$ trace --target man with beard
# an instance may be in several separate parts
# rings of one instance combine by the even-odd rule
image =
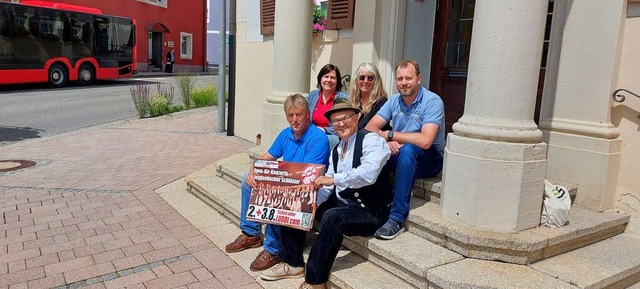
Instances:
[[[394,238],[404,230],[404,223],[408,215],[410,207],[410,201],[415,179],[433,177],[442,171],[445,142],[444,106],[440,97],[434,93],[420,86],[421,76],[418,64],[411,60],[405,60],[396,66],[396,85],[399,93],[392,96],[364,128],[376,133],[387,140],[392,155],[389,161],[390,169],[395,170],[394,199],[388,221],[375,232],[374,236],[379,239],[389,240]],[[392,120],[394,129],[386,131],[380,129]]]
[[[329,166],[325,176],[318,177],[314,182],[319,187],[318,202],[326,211],[322,214],[319,234],[310,251],[306,267],[306,277],[303,256],[306,232],[292,228],[282,227],[280,240],[282,248],[278,257],[282,262],[260,273],[263,280],[278,280],[286,278],[296,278],[305,276],[305,281],[300,285],[299,289],[324,289],[328,280],[332,265],[337,255],[345,235],[350,236],[370,236],[388,219],[390,205],[393,197],[388,184],[388,171],[384,165],[391,156],[387,142],[376,134],[363,130],[358,130],[358,121],[360,114],[360,109],[354,107],[346,100],[336,99],[331,109],[325,112],[325,116],[340,139],[338,145],[333,148]]]
[[[281,157],[285,161],[328,165],[329,143],[326,134],[315,126],[311,121],[308,101],[301,94],[295,94],[288,97],[283,105],[287,120],[290,126],[281,131],[267,152],[261,155],[258,159],[267,160],[276,160]],[[255,271],[265,270],[280,262],[277,256],[281,249],[279,244],[280,226],[270,224],[266,225],[264,243],[261,237],[261,223],[247,220],[246,216],[249,204],[251,189],[256,187],[256,182],[254,178],[254,170],[253,165],[242,181],[242,198],[240,216],[240,227],[242,234],[234,241],[225,247],[227,253],[239,252],[250,248],[265,247],[250,265],[250,270]],[[275,186],[270,189],[275,190]],[[273,201],[270,205],[274,205]]]

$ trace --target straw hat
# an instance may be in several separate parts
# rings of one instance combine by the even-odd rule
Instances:
[[[344,110],[351,110],[355,113],[357,114],[361,112],[361,110],[357,108],[352,106],[352,105],[347,98],[335,98],[333,106],[329,110],[324,113],[324,115],[330,122],[330,116],[332,113]]]

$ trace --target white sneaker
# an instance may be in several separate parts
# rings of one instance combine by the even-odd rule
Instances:
[[[272,281],[291,278],[297,278],[304,277],[305,271],[304,267],[293,267],[284,262],[281,262],[268,269],[261,272],[261,278],[264,280]]]

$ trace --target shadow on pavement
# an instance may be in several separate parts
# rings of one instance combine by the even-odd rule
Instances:
[[[31,128],[32,127],[12,127],[0,126],[0,142],[14,142],[34,138],[41,138],[40,134],[43,130]]]

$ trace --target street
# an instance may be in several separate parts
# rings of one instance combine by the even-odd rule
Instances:
[[[132,78],[97,82],[91,86],[85,87],[72,83],[63,89],[53,89],[44,84],[14,85],[0,86],[0,146],[33,138],[41,138],[96,125],[121,120],[138,118],[131,96],[130,88],[139,84],[148,85],[152,94],[156,91],[157,82],[167,89],[172,84],[174,88],[174,104],[181,104],[181,94],[177,84],[177,77],[137,77]],[[203,76],[194,76],[192,80],[197,88],[207,85],[217,85],[217,75],[205,75]]]

